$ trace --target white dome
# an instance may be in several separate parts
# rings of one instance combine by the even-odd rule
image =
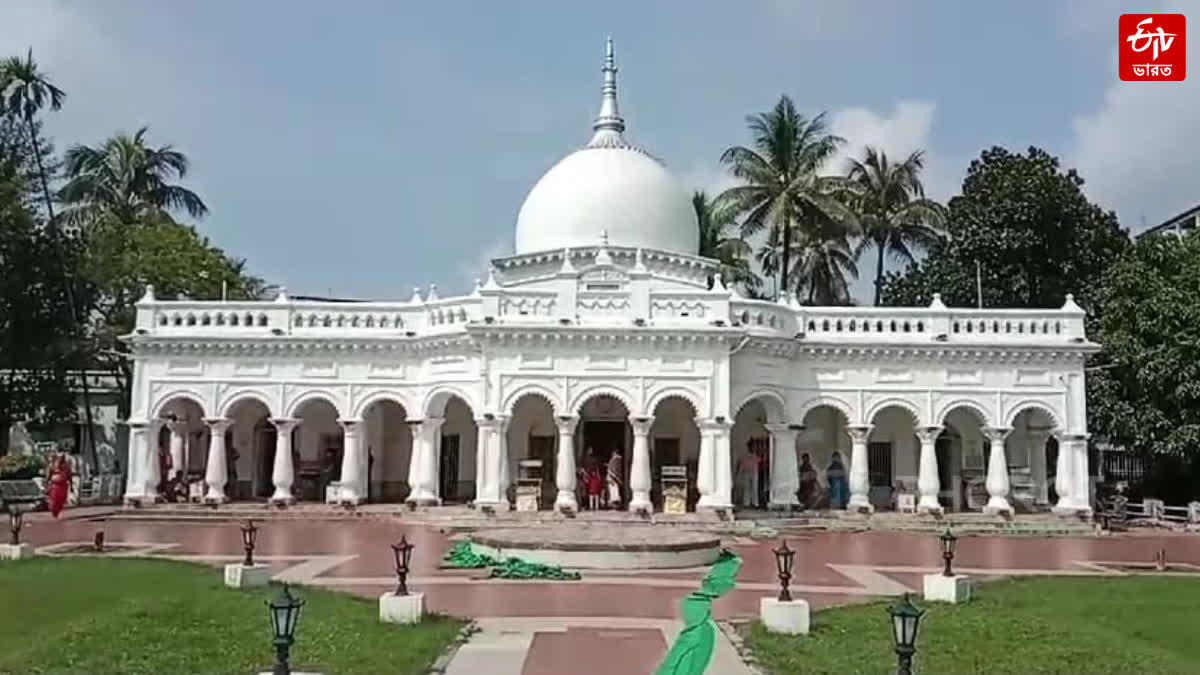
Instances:
[[[594,134],[587,146],[567,156],[550,169],[532,188],[518,214],[515,236],[515,253],[519,254],[566,248],[598,246],[605,240],[613,246],[656,249],[695,255],[699,248],[698,223],[690,197],[661,162],[625,141],[622,135],[625,125],[617,107],[616,70],[611,39],[607,45],[600,111],[593,125]]]
[[[588,147],[568,155],[547,172],[530,191],[518,214],[515,237],[515,252],[519,254],[554,249],[597,246],[605,234],[610,245],[657,249],[696,255],[699,244],[698,223],[690,197],[661,163],[640,150],[627,147]]]

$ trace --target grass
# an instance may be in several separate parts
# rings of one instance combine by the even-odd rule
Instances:
[[[268,669],[274,658],[266,600],[278,593],[278,587],[238,590],[225,588],[220,571],[212,567],[161,560],[86,558],[39,558],[0,564],[0,673],[116,675],[179,673],[246,675]],[[378,623],[378,605],[370,600],[305,586],[294,592],[305,601],[291,658],[294,668],[334,674],[423,673],[453,639],[463,625],[459,620],[432,616],[419,625],[405,626]]]
[[[974,589],[971,603],[954,605],[913,601],[927,610],[921,623],[915,671],[926,674],[1072,674],[1137,673],[1141,674],[1200,673],[1200,578],[1127,577],[1123,578],[1043,578],[993,582]],[[812,631],[807,637],[770,634],[760,623],[750,624],[745,641],[759,663],[771,675],[830,673],[893,673],[896,663],[885,602],[823,610],[813,614]]]

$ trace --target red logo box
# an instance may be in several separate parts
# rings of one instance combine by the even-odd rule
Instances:
[[[1119,76],[1122,81],[1184,81],[1186,74],[1186,20],[1184,14],[1124,14],[1119,17],[1118,29]]]

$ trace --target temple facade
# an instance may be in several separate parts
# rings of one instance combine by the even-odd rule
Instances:
[[[927,308],[817,307],[742,298],[722,281],[716,261],[698,256],[699,231],[690,196],[656,157],[625,140],[611,42],[603,70],[602,101],[590,141],[552,167],[531,190],[517,217],[514,255],[496,259],[470,295],[441,298],[433,286],[397,302],[323,302],[290,298],[283,290],[271,301],[159,300],[150,287],[137,307],[136,329],[128,338],[135,361],[126,501],[154,501],[165,476],[179,474],[196,499],[331,502],[410,501],[423,505],[473,501],[478,507],[509,508],[518,482],[539,492],[538,507],[578,510],[579,467],[622,454],[623,509],[661,510],[665,477],[686,481],[688,509],[798,506],[803,460],[814,468],[820,493],[828,491],[835,455],[846,469],[847,508],[1007,512],[1045,508],[1073,514],[1090,510],[1083,360],[1096,346],[1084,334],[1084,312],[1069,298],[1055,310],[949,308],[936,296]]]

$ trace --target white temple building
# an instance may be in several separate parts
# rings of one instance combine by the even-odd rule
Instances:
[[[558,162],[534,185],[517,215],[514,255],[498,258],[469,295],[442,298],[433,286],[394,303],[293,300],[283,291],[273,301],[245,302],[157,299],[151,287],[137,306],[136,330],[128,338],[135,362],[126,502],[154,501],[160,478],[160,455],[195,481],[195,495],[213,503],[227,500],[446,503],[474,501],[477,506],[509,507],[521,460],[542,460],[541,508],[577,509],[577,470],[589,450],[603,462],[614,449],[623,453],[628,509],[662,509],[662,467],[686,467],[692,509],[725,509],[753,502],[737,478],[742,458],[753,449],[766,455],[762,489],[771,507],[796,506],[800,456],[808,453],[823,485],[833,452],[839,453],[848,468],[849,508],[864,511],[914,504],[918,511],[1049,509],[1072,514],[1090,510],[1083,360],[1098,347],[1084,335],[1084,312],[1069,298],[1058,310],[949,308],[936,296],[928,308],[824,307],[745,299],[721,282],[716,261],[698,256],[698,225],[689,194],[656,157],[625,140],[611,42],[604,65],[601,104],[590,141]],[[336,464],[337,479],[321,481]]]

